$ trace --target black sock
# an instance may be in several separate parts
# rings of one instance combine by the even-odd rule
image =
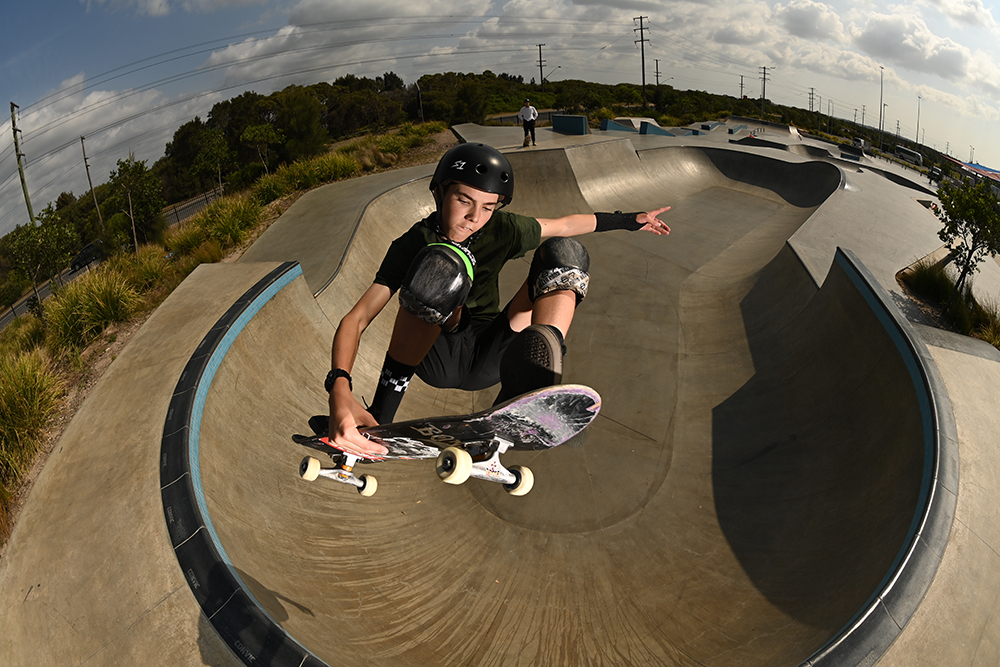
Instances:
[[[392,421],[415,370],[414,366],[405,365],[393,359],[387,353],[385,357],[382,370],[374,398],[368,410],[380,424]]]

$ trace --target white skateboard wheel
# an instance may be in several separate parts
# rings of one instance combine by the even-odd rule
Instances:
[[[458,485],[468,480],[471,474],[473,465],[471,455],[466,451],[457,447],[449,447],[441,451],[438,457],[436,470],[440,479],[446,483]]]
[[[301,478],[307,481],[314,481],[318,478],[321,467],[320,461],[312,457],[307,456],[301,461],[299,471]]]
[[[364,474],[359,477],[364,486],[359,487],[358,491],[362,496],[367,497],[373,496],[377,490],[377,481],[375,477],[371,475]]]
[[[517,481],[512,485],[504,485],[505,490],[512,496],[522,496],[527,494],[533,486],[533,474],[529,468],[522,466],[512,466],[509,470],[517,476]]]

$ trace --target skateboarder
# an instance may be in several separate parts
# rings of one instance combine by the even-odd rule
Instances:
[[[523,146],[528,146],[529,136],[532,145],[536,145],[535,140],[535,126],[538,115],[536,108],[530,104],[530,99],[525,99],[524,105],[519,111],[518,116],[522,121],[524,133],[524,137]]]
[[[439,162],[429,185],[438,209],[392,242],[368,290],[342,320],[333,340],[332,367],[324,384],[330,395],[330,440],[346,452],[379,456],[385,448],[364,438],[356,427],[391,422],[414,373],[432,386],[474,391],[502,383],[497,402],[561,381],[564,341],[578,304],[585,298],[589,281],[589,257],[583,245],[571,237],[595,231],[644,229],[660,236],[671,231],[657,216],[670,207],[649,212],[578,214],[552,219],[537,219],[500,210],[513,198],[513,172],[507,159],[494,148],[481,144],[461,144],[449,150]],[[351,373],[362,333],[398,290],[400,304],[376,393],[368,410],[353,396]],[[498,278],[502,265],[536,248],[528,278],[511,300],[501,311]]]

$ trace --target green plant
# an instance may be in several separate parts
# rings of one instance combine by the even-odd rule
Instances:
[[[0,353],[15,354],[30,352],[44,343],[45,335],[45,328],[43,322],[38,318],[29,314],[15,318],[11,323],[0,332]]]
[[[38,446],[44,429],[57,407],[63,386],[40,351],[16,355],[0,355],[0,483],[8,493],[13,490],[12,485],[26,470]]]
[[[166,248],[175,253],[186,254],[190,253],[205,241],[207,237],[204,229],[199,225],[189,222],[174,228],[165,235],[164,241]]]
[[[88,344],[111,323],[126,321],[136,313],[141,303],[140,295],[123,275],[112,267],[101,268],[70,284],[51,300],[48,307],[46,343],[50,351],[56,354],[80,348]]]
[[[149,288],[161,278],[167,266],[164,247],[151,244],[140,247],[139,253],[121,253],[111,258],[107,263],[108,270],[118,271],[132,287],[140,292]]]
[[[925,299],[937,304],[942,304],[946,302],[954,287],[954,281],[942,264],[926,260],[922,260],[913,266],[911,270],[904,279],[910,288]]]
[[[218,199],[200,213],[196,218],[195,223],[202,227],[208,237],[219,242],[224,247],[229,247],[240,244],[248,231],[260,222],[262,215],[261,205],[252,196],[242,195],[236,195]]]
[[[253,196],[258,203],[263,206],[284,196],[289,194],[284,181],[278,173],[273,173],[260,178],[251,189]]]

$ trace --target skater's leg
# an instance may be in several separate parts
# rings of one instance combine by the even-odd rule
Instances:
[[[562,358],[565,353],[564,340],[574,317],[576,306],[586,295],[589,279],[589,258],[584,247],[577,240],[558,238],[546,240],[535,253],[528,279],[508,306],[507,312],[512,330],[520,332],[505,352],[500,365],[502,387],[496,402],[502,402],[531,390],[559,383],[562,377]]]

